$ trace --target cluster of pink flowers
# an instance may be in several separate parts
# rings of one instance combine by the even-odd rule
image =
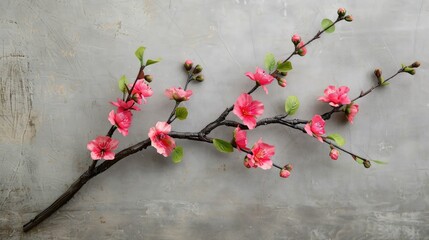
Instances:
[[[116,127],[123,136],[127,136],[131,125],[133,116],[132,111],[140,111],[140,108],[136,104],[146,103],[146,97],[147,98],[153,95],[153,91],[148,84],[144,82],[144,79],[139,79],[133,84],[127,85],[131,92],[130,96],[126,100],[118,98],[116,102],[109,102],[116,107],[117,107],[116,112],[113,109],[108,116],[108,120],[112,125]],[[91,151],[91,158],[94,160],[104,159],[105,160],[110,160],[114,159],[115,153],[112,151],[117,148],[119,141],[108,136],[98,136],[96,139],[92,140],[87,144],[87,148]]]

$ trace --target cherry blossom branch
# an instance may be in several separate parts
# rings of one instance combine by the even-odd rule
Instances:
[[[379,80],[378,83],[366,91],[361,91],[361,92],[358,96],[351,100],[351,102],[354,102],[363,97],[367,95],[377,88],[379,87],[386,86],[390,80],[394,78],[401,73],[407,72],[405,70],[405,69],[410,68],[414,65],[409,65],[411,66],[403,66],[394,74],[385,80],[382,80],[381,72],[378,68],[375,72],[376,75]],[[337,112],[342,112],[341,108],[345,105],[341,104],[337,107],[333,107],[330,111],[326,112],[321,115],[324,120],[327,120],[331,118],[332,114],[333,114]],[[414,64],[418,63],[419,64],[418,62],[414,63]]]

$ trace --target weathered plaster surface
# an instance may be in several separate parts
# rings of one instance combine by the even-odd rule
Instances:
[[[60,1],[2,0],[0,7],[0,239],[429,239],[429,120],[429,83],[428,79],[429,53],[429,2],[424,0],[296,1],[277,0],[165,1]],[[221,154],[208,145],[180,141],[185,148],[185,160],[177,165],[159,155],[152,149],[131,157],[90,182],[64,208],[27,235],[21,232],[21,225],[53,201],[90,163],[86,149],[87,141],[108,130],[107,113],[113,108],[107,103],[118,96],[116,81],[123,73],[132,78],[138,67],[133,51],[140,45],[147,46],[146,54],[152,58],[163,57],[163,62],[147,70],[156,77],[152,85],[155,93],[141,113],[137,113],[130,137],[117,136],[123,148],[146,137],[148,128],[168,116],[172,103],[162,95],[165,88],[183,83],[185,77],[181,68],[182,61],[189,58],[204,65],[206,80],[203,84],[192,85],[195,95],[186,105],[190,111],[188,121],[173,123],[176,130],[197,130],[215,117],[243,91],[252,86],[243,74],[261,64],[266,52],[273,52],[279,59],[291,52],[290,36],[298,31],[305,40],[313,36],[324,17],[336,18],[336,9],[341,6],[347,8],[355,18],[354,23],[341,23],[334,34],[327,35],[310,46],[307,57],[293,59],[294,71],[288,75],[288,88],[270,87],[270,96],[258,91],[254,96],[266,103],[266,116],[282,111],[284,99],[289,95],[297,95],[301,101],[300,118],[310,118],[312,114],[327,111],[327,106],[315,101],[328,84],[349,85],[353,96],[373,84],[372,70],[380,66],[385,74],[391,74],[403,63],[421,60],[422,66],[415,76],[403,75],[386,88],[379,90],[360,101],[361,111],[353,125],[346,124],[341,116],[328,123],[328,131],[341,133],[347,140],[347,147],[367,157],[390,161],[388,165],[364,169],[345,155],[335,162],[329,159],[327,147],[297,132],[274,125],[250,133],[250,143],[262,137],[277,146],[276,162],[280,163],[291,162],[295,167],[291,178],[282,181],[276,171],[248,170],[242,166],[242,154]],[[216,136],[231,136],[229,129],[214,132]]]

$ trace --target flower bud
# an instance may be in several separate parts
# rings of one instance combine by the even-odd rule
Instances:
[[[404,72],[406,72],[412,75],[416,74],[415,73],[415,70],[414,69],[409,67],[405,67]]]
[[[298,34],[294,34],[291,39],[291,40],[295,46],[299,44],[301,42],[301,38]]]
[[[413,63],[410,67],[414,68],[418,68],[420,66],[420,62],[417,61]]]
[[[151,75],[145,75],[144,78],[148,83],[152,82],[153,78]]]
[[[194,74],[198,74],[198,73],[202,72],[203,69],[201,65],[198,64],[198,66],[197,64],[193,72]]]
[[[278,85],[281,87],[286,87],[287,85],[286,79],[282,78],[278,79]]]
[[[371,166],[371,165],[370,161],[366,160],[365,161],[364,159],[363,164],[365,168],[370,168]]]
[[[205,81],[204,80],[204,76],[203,75],[199,75],[194,79],[199,82]]]
[[[298,55],[303,56],[305,56],[307,52],[306,48],[304,46],[302,49],[301,47],[298,51]]]
[[[251,166],[249,162],[249,160],[246,156],[244,159],[244,166],[247,168],[251,168]]]
[[[285,76],[287,76],[288,72],[280,72],[280,75]]]
[[[337,160],[339,156],[339,151],[337,149],[333,148],[332,148],[329,155],[332,160]]]
[[[284,169],[289,170],[287,171],[292,171],[293,169],[293,165],[289,163],[290,164],[286,164],[284,167]]]
[[[382,75],[382,71],[380,69],[376,69],[374,72],[375,76],[378,78],[380,78]]]
[[[353,17],[351,15],[347,15],[347,17],[346,15],[344,19],[348,22],[352,22],[353,21]]]
[[[191,60],[186,60],[184,64],[185,69],[188,71],[190,71],[192,69],[193,63]]]
[[[337,12],[339,17],[340,17],[340,18],[345,16],[346,12],[347,11],[343,8],[339,8]]]
[[[280,177],[284,178],[288,178],[290,175],[291,174],[289,170],[288,172],[288,170],[284,168],[280,170],[280,175],[279,173]]]

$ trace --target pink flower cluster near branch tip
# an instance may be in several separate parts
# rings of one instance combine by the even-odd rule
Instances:
[[[171,87],[171,88],[165,90],[165,94],[169,99],[174,100],[178,102],[186,101],[189,100],[193,92],[191,91],[193,90],[185,90],[180,87],[178,88]]]
[[[94,160],[104,159],[105,160],[113,160],[115,156],[114,150],[118,147],[119,141],[115,139],[113,139],[107,136],[99,136],[95,139],[90,141],[87,145],[87,149],[91,151],[91,158]]]
[[[233,112],[236,116],[238,116],[249,129],[254,129],[256,125],[256,118],[264,113],[264,105],[260,102],[255,100],[255,102],[252,97],[252,96],[246,93],[244,93],[239,96],[234,105]]]
[[[323,119],[320,115],[315,115],[310,122],[306,124],[304,128],[308,135],[316,137],[320,142],[323,142],[323,140],[321,136],[325,134],[325,128],[324,130],[325,125],[325,121]]]
[[[156,126],[151,128],[150,129],[148,135],[151,141],[151,145],[156,149],[159,154],[161,154],[166,157],[170,155],[173,150],[176,146],[174,139],[168,135],[170,133],[171,129],[171,125],[165,122],[157,122]]]
[[[351,102],[347,94],[348,93],[350,89],[346,86],[342,86],[338,88],[332,85],[328,86],[324,91],[324,96],[318,98],[318,100],[329,103],[329,105],[334,106],[332,107],[337,107],[341,105],[349,104]]]
[[[259,139],[251,149],[252,153],[253,154],[247,154],[246,158],[245,159],[245,163],[246,167],[260,168],[266,170],[271,168],[273,164],[271,160],[271,158],[275,153],[275,147],[266,143],[262,142],[262,139]]]
[[[264,90],[267,95],[268,93],[268,89],[267,91],[266,85],[268,85],[272,83],[274,79],[274,77],[269,74],[268,74],[262,69],[258,67],[257,67],[255,73],[249,72],[248,72],[244,74],[252,80],[256,82],[260,85],[261,85]]]

